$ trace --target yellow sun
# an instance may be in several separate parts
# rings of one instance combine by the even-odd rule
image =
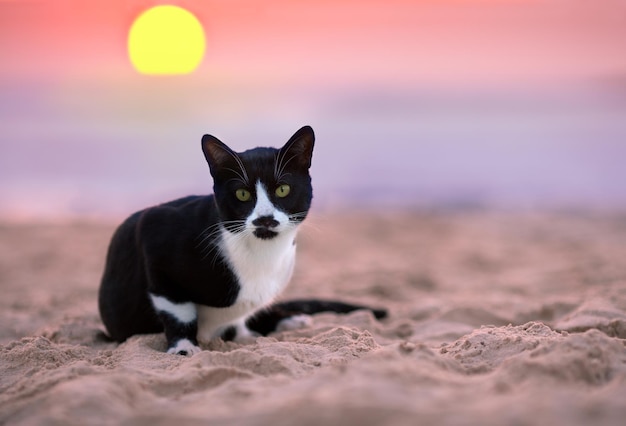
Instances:
[[[128,50],[131,63],[138,72],[145,74],[187,74],[195,70],[202,60],[205,49],[205,37],[202,25],[192,13],[180,7],[169,5],[161,5],[149,9],[142,13],[133,23],[129,32],[128,41]]]

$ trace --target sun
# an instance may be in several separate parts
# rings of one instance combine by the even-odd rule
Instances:
[[[128,35],[128,51],[130,60],[133,66],[139,73],[155,75],[188,74],[195,70],[201,62],[205,51],[205,37],[202,25],[192,13],[183,8],[171,5],[161,5],[149,9],[144,12],[133,22]]]

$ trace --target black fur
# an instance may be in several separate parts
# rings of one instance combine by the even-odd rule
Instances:
[[[206,226],[218,222],[218,218],[213,196],[192,196],[170,202],[135,213],[117,229],[110,244],[99,294],[100,314],[109,334],[114,340],[122,341],[135,334],[153,333],[165,330],[170,344],[177,337],[185,337],[197,344],[194,329],[180,330],[176,321],[167,314],[157,315],[148,295],[148,291],[163,296],[176,303],[192,302],[215,307],[226,307],[233,304],[239,292],[239,284],[226,264],[205,256],[198,246],[199,238]]]
[[[366,306],[346,303],[342,302],[313,299],[303,300],[293,300],[277,303],[264,310],[263,309],[247,320],[246,325],[252,330],[264,336],[276,330],[277,325],[282,321],[291,317],[302,314],[309,315],[324,312],[331,312],[345,314],[358,310],[370,310],[376,319],[382,319],[387,317],[387,311],[384,309],[376,309]],[[229,336],[223,336],[226,341]]]

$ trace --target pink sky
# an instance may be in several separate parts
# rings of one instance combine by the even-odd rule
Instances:
[[[304,1],[284,0],[180,0],[167,2],[188,8],[201,20],[207,32],[207,51],[204,63],[193,78],[213,78],[223,76],[261,82],[290,81],[297,83],[312,81],[331,84],[382,82],[437,84],[477,84],[518,81],[525,82],[573,80],[609,76],[626,72],[626,2],[619,0],[590,1],[586,0],[365,0],[359,1],[337,0]],[[4,79],[18,76],[75,75],[99,77],[103,75],[132,73],[126,54],[126,36],[133,19],[149,6],[166,2],[141,0],[76,1],[64,0],[0,0],[0,49],[3,57],[0,75]]]

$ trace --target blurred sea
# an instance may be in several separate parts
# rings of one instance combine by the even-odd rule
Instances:
[[[263,88],[210,85],[200,87],[174,79],[163,81],[137,79],[121,82],[40,82],[2,83],[0,107],[1,144],[0,149],[0,216],[18,219],[78,216],[122,216],[142,207],[192,193],[210,193],[212,182],[199,146],[202,134],[211,133],[238,151],[258,146],[280,146],[303,124],[312,124],[317,134],[313,171],[316,208],[355,207],[380,208],[405,207],[432,208],[556,208],[611,209],[626,208],[626,84],[544,87],[387,90],[361,87],[337,90],[309,88]]]

